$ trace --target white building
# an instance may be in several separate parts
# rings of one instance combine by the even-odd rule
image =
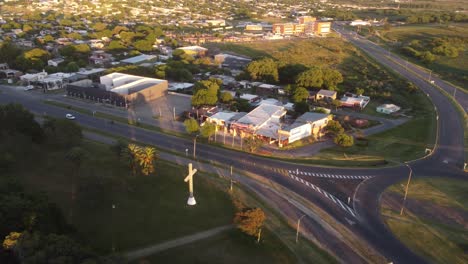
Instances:
[[[398,106],[393,104],[385,104],[378,106],[376,109],[377,112],[387,114],[391,114],[396,112],[400,110],[402,108]]]
[[[141,63],[154,61],[158,58],[157,57],[156,55],[151,55],[141,54],[141,55],[125,59],[120,61],[121,63],[130,64],[141,64]]]
[[[298,140],[314,135],[316,137],[320,137],[324,135],[324,129],[330,119],[330,115],[328,114],[317,113],[311,112],[307,112],[302,115],[296,119],[294,123],[290,125],[283,128],[279,131],[281,144],[287,143],[291,143]]]
[[[349,93],[346,93],[341,99],[342,106],[347,107],[357,107],[361,109],[365,108],[370,101],[370,97],[366,96],[353,94]]]
[[[63,58],[56,58],[48,60],[48,66],[58,67],[59,64],[65,61],[64,60]]]
[[[355,20],[349,23],[351,24],[348,25],[353,26],[370,26],[370,22],[361,20]]]

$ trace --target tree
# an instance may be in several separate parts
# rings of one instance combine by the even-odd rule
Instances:
[[[64,119],[59,119],[49,118],[44,122],[43,126],[47,139],[51,145],[54,145],[61,148],[71,148],[80,145],[83,136],[82,133],[81,127],[72,121]]]
[[[21,134],[30,138],[33,142],[40,143],[44,138],[44,132],[40,125],[36,121],[33,114],[26,109],[20,104],[14,104],[10,103],[5,105],[0,105],[0,133],[2,136],[9,135]]]
[[[249,136],[251,137],[247,137],[244,142],[245,142],[245,146],[249,149],[249,151],[253,153],[254,152],[260,147],[263,143],[261,139],[254,136]]]
[[[142,150],[139,154],[138,159],[139,157],[139,164],[141,168],[141,171],[143,175],[149,175],[155,172],[155,161],[157,158],[157,156],[155,148],[151,147],[146,147],[142,149]]]
[[[336,135],[334,139],[335,144],[336,144],[343,147],[351,147],[354,143],[354,138],[350,135],[348,135],[344,133],[340,133]]]
[[[308,69],[307,67],[301,64],[288,64],[286,65],[278,68],[279,78],[280,82],[286,84],[294,83],[298,75]]]
[[[108,50],[113,51],[117,51],[126,49],[126,47],[119,42],[121,41],[116,40],[112,40],[109,44],[107,48]]]
[[[326,88],[330,90],[336,90],[338,84],[343,82],[343,78],[341,73],[337,70],[328,68],[323,68],[322,71],[323,75],[322,76],[323,80],[323,84],[324,88]]]
[[[296,79],[296,85],[301,87],[310,88],[320,88],[323,84],[323,73],[321,68],[316,67],[312,67],[312,68],[304,72],[300,73]]]
[[[356,87],[358,88],[355,89],[355,93],[358,95],[360,95],[364,94],[364,89]]]
[[[309,93],[308,90],[302,87],[299,87],[294,90],[292,97],[293,102],[297,103],[306,101],[309,97]]]
[[[257,236],[257,241],[261,240],[260,239],[261,229],[263,225],[266,218],[265,214],[262,209],[258,208],[246,208],[241,211],[236,213],[234,220],[234,222],[241,231],[249,235],[253,236]]]
[[[222,82],[222,81],[218,79],[208,79],[210,80],[205,80],[197,82],[194,87],[195,92],[192,98],[192,105],[196,106],[207,105],[215,105],[218,101],[218,94],[220,86]]]
[[[420,56],[421,60],[426,64],[430,64],[435,61],[435,57],[431,52],[427,51],[423,52]]]
[[[102,31],[106,29],[107,28],[107,24],[99,22],[95,24],[91,27],[96,31]]]
[[[278,70],[276,62],[272,59],[268,58],[262,58],[262,59],[250,62],[246,67],[246,71],[252,80],[257,80],[265,82],[278,82],[279,78]]]
[[[327,131],[331,133],[336,135],[344,133],[344,129],[341,125],[340,122],[333,120],[329,120],[325,128],[326,130]]]
[[[129,144],[124,155],[124,156],[128,158],[128,162],[132,171],[133,176],[136,176],[139,163],[139,158],[141,154],[142,150],[141,147],[140,147],[135,144]]]
[[[211,136],[215,134],[216,130],[216,125],[212,123],[206,122],[205,123],[202,127],[201,126],[200,133],[201,135],[206,138],[210,139]]]
[[[199,126],[197,121],[193,118],[189,118],[184,121],[184,125],[186,129],[186,130],[189,134],[193,134],[199,131]]]
[[[67,64],[66,69],[65,71],[68,72],[78,72],[79,70],[79,66],[76,62],[72,61]]]
[[[303,114],[310,111],[309,103],[302,101],[294,104],[294,111],[299,114]]]
[[[152,51],[153,49],[153,42],[146,40],[137,40],[133,45],[137,50],[145,52]]]
[[[231,93],[227,92],[222,92],[220,98],[223,103],[228,103],[233,100],[233,97]]]
[[[118,25],[117,26],[116,25],[112,31],[113,36],[114,35],[122,33],[120,32],[122,31],[129,31],[129,29],[127,27]]]
[[[333,101],[332,99],[331,105],[336,108],[334,109],[336,110],[342,106],[342,102],[339,100],[334,99]]]

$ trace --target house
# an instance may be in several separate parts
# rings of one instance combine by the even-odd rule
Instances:
[[[186,47],[181,47],[177,49],[182,50],[185,52],[185,53],[194,57],[202,57],[206,56],[208,49],[198,46],[188,46]]]
[[[157,56],[155,55],[150,55],[142,54],[137,56],[125,59],[120,61],[121,63],[135,65],[149,62],[153,62],[157,60]]]
[[[235,112],[228,112],[220,111],[209,117],[208,117],[206,121],[212,123],[214,123],[219,126],[228,128],[230,123],[231,119],[239,113]]]
[[[251,94],[242,94],[238,97],[241,99],[247,100],[250,104],[252,104],[259,101],[260,100],[262,99],[259,96]]]
[[[337,97],[337,92],[335,91],[333,91],[321,89],[315,96],[315,100],[327,100],[331,101],[336,99]]]
[[[32,83],[33,82],[38,81],[43,79],[48,75],[47,72],[43,71],[44,72],[41,72],[33,74],[27,74],[20,76],[20,79],[23,83],[28,85]]]
[[[279,89],[280,91],[281,87],[276,85],[255,82],[251,84],[252,87],[256,87],[255,93],[262,96],[267,96],[280,94]]]
[[[17,70],[6,68],[8,69],[1,69],[0,67],[0,79],[15,79],[19,78],[22,74],[22,72]]]
[[[112,63],[114,59],[112,55],[101,50],[97,50],[99,51],[93,51],[89,59],[90,64],[99,65],[106,65]]]
[[[384,104],[379,106],[376,109],[377,112],[387,114],[391,114],[397,112],[402,108],[398,106],[393,104]]]
[[[340,100],[343,107],[350,107],[364,109],[370,101],[370,97],[361,95],[358,95],[350,93],[346,93]]]
[[[48,66],[58,67],[60,63],[64,62],[65,60],[62,58],[56,58],[48,60]]]
[[[231,69],[241,69],[251,62],[251,60],[252,59],[239,56],[223,53],[219,53],[214,56],[214,62],[220,66],[221,67],[223,67]]]
[[[325,133],[324,129],[331,117],[331,115],[327,114],[317,113],[311,112],[307,112],[299,117],[290,125],[280,129],[279,132],[280,139],[279,137],[280,146],[284,144],[288,144],[293,142],[310,136],[319,137],[323,136]]]
[[[168,86],[168,90],[171,91],[178,91],[191,90],[194,86],[194,84],[193,83],[175,82],[170,82]]]

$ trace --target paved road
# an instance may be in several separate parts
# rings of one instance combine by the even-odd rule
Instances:
[[[208,145],[198,144],[196,157],[225,165],[231,164],[238,169],[260,175],[298,194],[312,202],[327,212],[338,221],[345,225],[349,225],[347,219],[356,217],[358,223],[348,227],[356,234],[363,238],[389,260],[395,263],[425,263],[426,261],[409,250],[390,233],[382,223],[378,212],[380,195],[387,186],[407,177],[408,169],[404,166],[389,168],[371,169],[327,168],[289,163],[246,154],[241,155],[237,152]],[[455,109],[448,98],[422,78],[409,72],[406,68],[383,54],[381,48],[363,39],[354,39],[351,35],[341,30],[343,36],[372,56],[378,61],[396,71],[413,82],[421,89],[428,94],[438,111],[438,139],[434,154],[427,158],[410,163],[416,177],[425,176],[467,177],[460,169],[464,161],[463,140],[464,125]],[[117,123],[111,125],[106,120],[69,111],[77,115],[77,120],[81,125],[143,142],[183,154],[187,148],[192,151],[192,141]],[[44,104],[34,99],[16,91],[5,89],[0,96],[0,103],[16,102],[21,103],[26,107],[36,113],[60,117],[64,117],[64,109]],[[354,196],[352,210],[343,205],[357,185],[357,190]],[[460,103],[464,102],[460,97]]]
[[[436,108],[438,116],[438,136],[436,148],[430,157],[409,163],[416,177],[433,176],[440,176],[467,179],[467,175],[459,170],[464,161],[464,143],[463,139],[464,123],[461,117],[449,100],[435,87],[428,82],[429,74],[415,66],[390,53],[377,45],[361,37],[357,37],[352,33],[336,25],[334,29],[346,39],[375,59],[380,63],[392,69],[414,83],[429,96]],[[424,260],[399,243],[382,222],[379,211],[380,195],[387,187],[399,181],[406,179],[409,172],[409,168],[389,177],[377,177],[366,180],[359,185],[355,193],[354,208],[359,216],[362,224],[369,227],[369,236],[377,248],[388,248],[388,255],[395,263],[424,263]],[[452,92],[457,88],[433,76],[432,80],[448,93]],[[466,93],[460,92],[457,101],[465,110],[468,106]]]

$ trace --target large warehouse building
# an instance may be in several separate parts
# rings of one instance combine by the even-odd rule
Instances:
[[[74,96],[94,100],[101,102],[108,102],[115,105],[128,107],[129,105],[152,101],[165,95],[168,88],[168,82],[164,80],[144,77],[120,73],[112,73],[101,77],[100,78],[100,84],[93,83],[89,80],[84,80],[79,82],[71,83],[67,86],[67,92],[70,96]]]

